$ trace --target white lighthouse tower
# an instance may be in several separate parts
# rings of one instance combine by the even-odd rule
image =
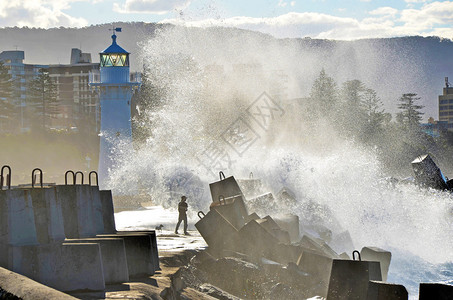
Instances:
[[[100,99],[100,109],[101,113],[99,167],[98,166],[99,182],[100,188],[109,188],[106,184],[111,173],[118,167],[118,152],[127,152],[132,149],[131,108],[131,98],[134,91],[140,87],[140,81],[131,82],[130,77],[129,53],[117,44],[115,32],[120,32],[122,28],[113,28],[112,43],[107,49],[100,53],[100,74],[99,78],[91,77],[90,81],[90,85],[98,90]]]

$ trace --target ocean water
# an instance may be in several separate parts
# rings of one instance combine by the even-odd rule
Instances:
[[[264,49],[260,40],[240,39],[233,44],[220,46],[225,31],[189,31],[182,26],[159,31],[143,45],[141,54],[147,67],[145,74],[156,92],[148,95],[146,103],[139,104],[139,117],[135,121],[142,135],[133,153],[117,148],[119,167],[111,170],[109,184],[115,194],[143,194],[150,196],[156,208],[131,212],[122,212],[115,215],[118,227],[128,229],[153,229],[162,223],[168,231],[176,222],[175,208],[181,195],[187,195],[192,227],[197,218],[195,212],[208,210],[210,201],[209,183],[219,180],[219,171],[239,179],[252,177],[262,179],[263,189],[276,195],[283,186],[294,192],[297,201],[293,203],[271,203],[249,208],[251,212],[261,210],[273,215],[290,212],[299,215],[303,226],[323,226],[331,230],[333,235],[348,231],[355,247],[348,252],[373,245],[393,252],[388,281],[406,286],[412,299],[418,299],[418,286],[420,282],[441,282],[450,283],[453,270],[453,197],[450,193],[423,188],[410,184],[397,184],[385,179],[393,175],[381,165],[377,151],[363,146],[351,139],[346,139],[337,134],[330,120],[319,117],[314,121],[302,119],[297,101],[280,101],[271,95],[277,86],[287,92],[289,98],[307,96],[309,92],[297,84],[297,72],[308,70],[316,75],[322,68],[321,62],[310,63],[310,57],[293,50],[289,56],[288,51],[275,44]],[[287,85],[280,76],[274,74],[285,74],[290,78]],[[297,56],[304,56],[304,64],[297,60]]]

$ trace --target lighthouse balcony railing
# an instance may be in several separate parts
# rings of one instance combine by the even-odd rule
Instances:
[[[99,71],[93,71],[89,73],[89,83],[92,84],[96,85],[94,84],[102,83],[102,80],[101,75]],[[141,73],[139,72],[131,72],[129,78],[129,83],[137,84],[141,84]]]

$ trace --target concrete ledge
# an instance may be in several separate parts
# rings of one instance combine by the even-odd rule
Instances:
[[[153,275],[155,269],[153,263],[153,253],[151,239],[148,234],[134,233],[128,234],[107,234],[97,235],[98,238],[122,238],[124,241],[129,277],[135,277],[149,275]]]
[[[102,207],[102,213],[104,228],[104,234],[112,234],[116,233],[116,229],[114,215],[114,211],[113,200],[111,190],[104,190],[100,191],[100,199]]]
[[[65,239],[61,202],[57,197],[55,186],[50,188],[35,188],[29,190],[32,200],[35,224],[38,242],[41,244],[45,244],[57,241],[61,241]]]
[[[157,238],[156,234],[154,230],[150,230],[148,231],[121,231],[116,233],[119,234],[137,234],[135,233],[145,234],[149,236],[151,240],[152,248],[152,255],[154,270],[155,271],[161,270],[160,266],[159,265],[159,257],[157,243]]]
[[[96,234],[96,229],[94,223],[93,214],[94,216],[91,200],[90,186],[78,185],[56,185],[57,196],[61,203],[63,212],[64,228],[65,234],[67,238],[79,238],[94,237]]]
[[[129,281],[128,264],[127,266],[126,251],[124,241],[122,238],[87,238],[85,239],[66,239],[64,243],[77,243],[81,244],[86,243],[96,243],[100,245],[104,278],[106,284],[120,283]]]
[[[43,284],[61,291],[90,290],[105,290],[105,285],[100,247],[99,244],[92,243],[78,244],[66,244],[54,243],[54,244],[27,246],[10,246],[8,250],[9,269],[39,282]]]
[[[41,284],[26,277],[16,273],[0,267],[0,289],[9,294],[20,299],[27,300],[46,300],[51,299],[72,300],[76,298]]]
[[[30,193],[28,190],[17,189],[11,190],[0,191],[0,243],[16,245],[34,245],[38,244],[32,201]]]
[[[100,234],[104,233],[103,210],[99,188],[98,186],[86,186],[89,195],[89,199],[91,206],[93,221],[94,231],[95,229],[96,234]]]

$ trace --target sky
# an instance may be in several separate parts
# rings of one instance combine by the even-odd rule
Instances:
[[[453,39],[453,1],[407,0],[247,0],[91,0],[0,0],[0,27],[24,26],[41,28],[66,27],[82,27],[95,24],[112,23],[121,21],[132,22],[164,22],[194,26],[225,26],[249,29],[271,34],[278,38],[297,37],[304,37],[346,40],[420,35],[425,36],[436,36]]]

